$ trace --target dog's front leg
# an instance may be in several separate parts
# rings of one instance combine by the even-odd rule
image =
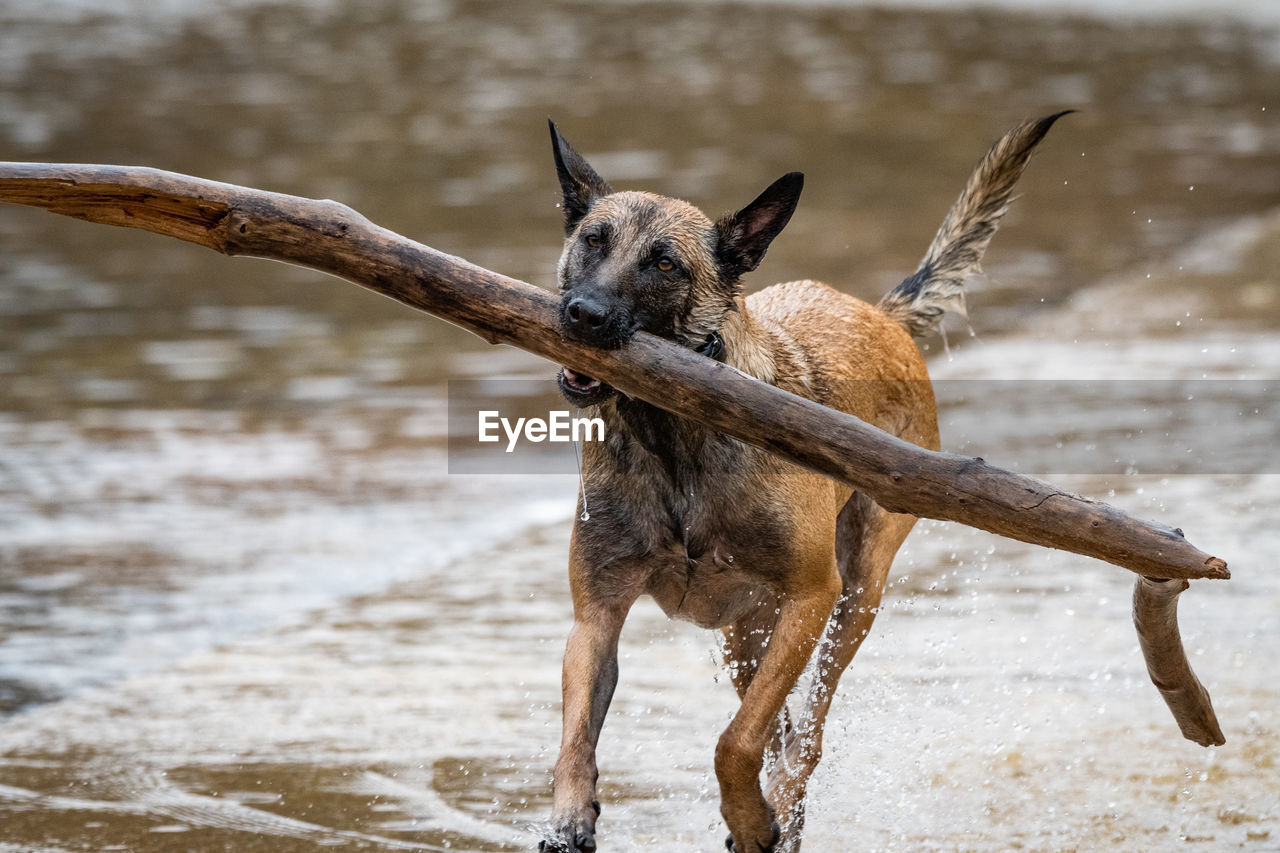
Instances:
[[[721,811],[730,831],[726,846],[735,853],[771,853],[780,839],[780,829],[759,785],[765,747],[773,735],[777,717],[823,632],[842,587],[832,555],[826,571],[815,571],[810,582],[783,595],[777,623],[764,658],[744,695],[738,712],[718,741],[715,758],[715,768],[721,791]]]
[[[597,768],[595,751],[602,727],[618,678],[617,649],[620,630],[635,596],[605,601],[590,599],[581,589],[575,589],[575,622],[567,641],[562,674],[563,725],[560,753],[554,769],[552,834],[540,844],[539,850],[572,853],[596,850],[595,825],[600,807],[596,797]]]

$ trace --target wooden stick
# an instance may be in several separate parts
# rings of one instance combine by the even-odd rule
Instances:
[[[552,294],[434,250],[379,227],[344,205],[273,193],[153,169],[97,165],[0,163],[0,199],[94,222],[138,228],[192,242],[231,256],[252,256],[285,261],[326,272],[455,323],[491,342],[511,344],[605,381],[622,392],[714,428],[860,490],[891,511],[959,522],[1018,540],[1098,558],[1152,579],[1230,578],[1226,562],[1196,549],[1174,528],[1135,518],[1106,504],[1081,497],[1034,478],[987,465],[982,459],[923,450],[852,417],[746,377],[732,368],[643,332],[615,351],[598,350],[560,336],[558,302]],[[1135,591],[1135,620],[1152,675],[1187,736],[1201,743],[1222,742],[1208,697],[1186,663],[1176,624],[1176,595],[1165,581],[1140,580]]]
[[[1190,586],[1186,580],[1140,577],[1135,580],[1133,595],[1133,618],[1150,677],[1168,705],[1184,737],[1202,746],[1221,745],[1226,741],[1212,707],[1208,693],[1191,669],[1181,640],[1177,619],[1177,597]]]
[[[599,350],[559,335],[558,302],[551,293],[446,255],[379,227],[342,204],[273,193],[150,169],[112,166],[0,163],[0,201],[31,205],[84,220],[143,229],[198,244],[232,256],[253,256],[291,262],[326,272],[463,326],[490,342],[514,345],[603,380],[627,394],[707,425],[861,490],[891,511],[959,522],[1023,541],[1099,558],[1148,577],[1228,579],[1226,562],[1195,549],[1175,528],[1137,519],[1104,503],[1077,496],[1040,480],[988,465],[982,459],[924,450],[844,414],[746,377],[734,369],[642,332],[618,351]]]

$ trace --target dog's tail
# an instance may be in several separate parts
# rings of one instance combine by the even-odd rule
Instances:
[[[1056,120],[1074,110],[1066,111],[1020,124],[997,141],[978,164],[960,195],[946,216],[918,269],[883,298],[879,304],[880,309],[910,332],[915,337],[923,337],[937,328],[945,311],[949,308],[965,315],[963,284],[968,275],[976,270],[1009,205],[1013,188],[1023,171],[1036,145],[1042,140]]]

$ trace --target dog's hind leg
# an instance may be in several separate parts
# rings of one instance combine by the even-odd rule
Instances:
[[[837,523],[837,559],[843,584],[841,596],[816,655],[817,669],[803,710],[786,737],[766,783],[766,796],[776,811],[783,830],[778,853],[798,852],[803,828],[807,784],[820,759],[824,725],[838,681],[869,632],[876,615],[894,556],[917,519],[912,516],[888,513],[862,494],[856,492],[844,506]]]

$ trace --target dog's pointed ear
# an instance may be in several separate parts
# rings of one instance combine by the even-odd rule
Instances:
[[[613,193],[613,189],[569,144],[560,133],[554,122],[548,119],[557,173],[562,190],[566,234],[571,233],[596,198]]]
[[[803,186],[803,173],[791,172],[774,182],[753,201],[737,213],[723,217],[715,223],[720,236],[717,256],[721,267],[732,279],[758,268],[770,243],[788,223],[797,205]]]

